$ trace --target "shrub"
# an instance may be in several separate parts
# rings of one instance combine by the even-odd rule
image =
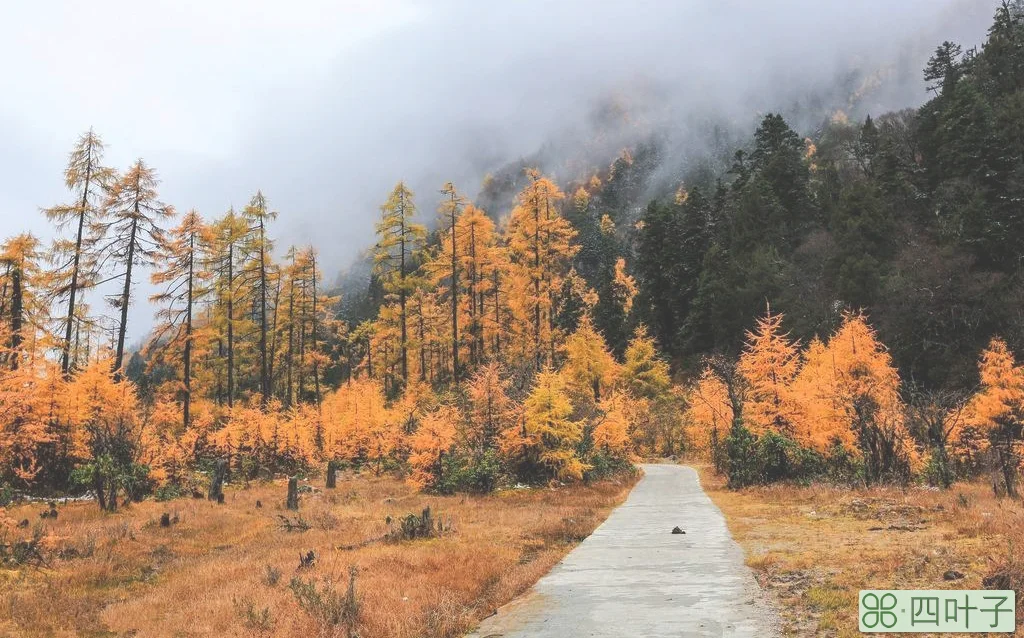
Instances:
[[[263,582],[269,587],[274,587],[279,583],[282,573],[280,569],[271,565],[265,565],[264,567]]]
[[[590,482],[605,479],[618,474],[635,471],[633,464],[626,460],[614,455],[610,455],[602,452],[595,452],[589,458],[588,462],[590,467],[584,474],[584,482]]]
[[[7,507],[12,503],[15,497],[15,493],[12,487],[6,483],[0,483],[0,507]]]
[[[300,608],[316,622],[324,635],[332,635],[338,628],[344,628],[348,637],[353,637],[359,620],[359,605],[355,588],[355,583],[358,570],[352,566],[347,591],[343,594],[339,593],[330,579],[324,579],[319,587],[314,580],[307,582],[297,577],[292,578],[289,585]]]
[[[759,473],[756,463],[756,456],[755,451],[758,438],[738,420],[734,420],[726,440],[726,469],[728,477],[728,488],[736,489],[756,484],[759,480]]]
[[[178,499],[190,493],[185,490],[180,484],[169,482],[158,487],[155,491],[155,500],[163,502]]]
[[[274,622],[271,616],[270,608],[266,607],[258,609],[252,599],[245,597],[246,598],[232,600],[235,611],[241,620],[242,626],[257,634],[268,634],[273,631]]]
[[[440,536],[446,529],[440,516],[435,519],[429,506],[418,516],[411,513],[399,519],[397,528],[393,527],[393,521],[388,517],[389,530],[385,536],[387,540],[393,541],[412,540]],[[450,521],[448,527],[450,530]]]
[[[484,493],[489,493],[495,490],[501,482],[503,473],[500,458],[495,450],[488,450],[478,456],[467,456],[456,454],[446,454],[442,459],[442,468],[441,477],[434,487],[434,491],[443,494],[451,494],[459,492]]]

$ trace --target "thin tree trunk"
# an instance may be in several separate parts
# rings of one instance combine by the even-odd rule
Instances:
[[[66,376],[70,373],[71,365],[70,355],[71,351],[72,327],[74,322],[79,273],[80,268],[86,210],[87,210],[89,189],[91,181],[92,144],[90,143],[86,161],[86,173],[79,213],[74,258],[73,256],[72,276],[70,285],[68,311],[64,342],[62,346],[62,352],[61,365],[62,373]]]
[[[495,310],[494,316],[495,318],[495,356],[501,358],[501,332],[500,301],[500,276],[498,268],[495,266],[493,273]]]
[[[269,375],[269,364],[267,354],[267,333],[268,329],[267,312],[267,282],[266,259],[265,228],[262,218],[259,223],[260,259],[260,329],[259,350],[261,362],[261,404],[263,408],[267,407],[270,397],[271,385]]]
[[[235,383],[234,332],[233,316],[234,312],[234,271],[233,267],[234,253],[234,244],[233,239],[229,244],[228,250],[227,299],[226,317],[227,329],[227,404],[229,409],[233,408]]]
[[[288,351],[286,369],[286,407],[291,405],[294,397],[293,370],[295,351],[294,332],[295,278],[294,271],[295,261],[293,253],[292,260],[292,277],[289,286],[288,329]]]
[[[15,264],[10,273],[12,285],[12,297],[10,326],[11,332],[10,340],[11,354],[11,369],[16,371],[18,369],[23,339],[22,329],[23,325],[23,304],[22,264]]]
[[[192,338],[194,279],[195,233],[193,232],[189,237],[190,246],[187,289],[187,300],[185,326],[185,340],[183,356],[184,397],[183,406],[183,425],[187,429],[190,424],[191,403],[192,397],[191,372]]]
[[[452,246],[451,263],[452,332],[453,370],[453,380],[458,381],[460,373],[458,355],[459,346],[458,325],[458,276],[457,253],[456,220],[456,214],[455,193],[453,188],[451,195],[450,229]]]
[[[533,242],[534,254],[534,269],[533,278],[535,299],[534,308],[534,339],[535,365],[538,370],[541,368],[541,360],[542,356],[540,331],[541,321],[540,290],[540,219],[539,202],[537,198],[536,184],[534,190],[534,219],[535,225]]]
[[[400,219],[400,268],[399,289],[401,333],[401,369],[403,384],[407,383],[408,379],[407,334],[407,316],[406,311],[407,307],[406,290],[406,241],[405,204],[403,193],[402,197]]]
[[[318,325],[317,320],[317,276],[315,252],[310,249],[312,271],[311,275],[312,297],[312,331],[313,371],[314,381],[315,403],[319,412],[321,404],[321,391],[319,373],[319,361],[317,349],[318,345],[317,336]]]
[[[123,362],[126,331],[132,279],[133,264],[135,256],[138,208],[138,192],[136,192],[135,217],[132,223],[128,248],[124,285],[121,300],[121,320],[118,333],[118,337],[114,367],[115,377],[119,380],[122,375],[121,371]]]

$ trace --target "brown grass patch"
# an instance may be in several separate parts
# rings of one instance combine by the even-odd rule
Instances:
[[[710,467],[698,467],[705,489],[725,515],[732,534],[745,550],[748,563],[761,583],[777,600],[783,616],[787,636],[859,636],[857,618],[858,591],[864,589],[1017,589],[1017,636],[1024,636],[1024,503],[995,498],[989,486],[978,484],[955,484],[948,492],[921,487],[856,489],[819,485],[804,487],[781,485],[728,491],[723,477],[715,476]],[[947,581],[947,571],[964,575]]]
[[[0,570],[0,635],[39,636],[250,636],[311,636],[331,634],[299,606],[289,584],[294,576],[345,595],[351,565],[356,567],[360,638],[457,637],[534,583],[580,540],[588,535],[627,494],[635,479],[627,478],[588,486],[507,491],[487,496],[434,496],[418,494],[401,482],[388,477],[352,476],[338,481],[338,488],[303,494],[299,513],[284,510],[285,483],[281,481],[227,492],[225,505],[189,498],[165,503],[146,501],[114,514],[102,514],[90,503],[62,505],[57,521],[44,521],[48,567]],[[427,505],[452,528],[436,538],[399,542],[377,542],[389,529],[384,519],[420,513]],[[8,512],[13,519],[39,520],[40,505],[25,505]],[[285,531],[278,514],[309,523],[308,531]],[[313,550],[317,558],[313,567],[300,569],[300,555]],[[158,523],[164,511],[178,520],[168,528]]]

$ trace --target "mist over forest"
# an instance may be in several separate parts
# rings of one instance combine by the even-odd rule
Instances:
[[[687,159],[734,144],[752,131],[760,114],[781,110],[801,133],[811,133],[836,108],[856,116],[919,105],[927,96],[919,73],[936,41],[980,42],[992,11],[991,2],[974,0],[826,3],[803,1],[757,5],[741,2],[680,2],[517,4],[370,2],[330,3],[314,0],[284,7],[271,2],[154,2],[142,7],[112,0],[88,7],[26,4],[10,8],[0,32],[0,52],[11,61],[0,73],[8,96],[0,106],[1,160],[5,188],[0,189],[0,231],[29,228],[46,237],[52,232],[34,211],[62,197],[60,175],[69,143],[89,125],[105,136],[111,164],[122,168],[141,155],[159,171],[166,201],[214,217],[261,188],[281,215],[275,229],[283,243],[316,243],[329,270],[338,271],[373,241],[373,224],[385,193],[401,178],[418,194],[424,211],[434,210],[442,183],[452,181],[473,197],[486,174],[525,157],[564,180],[610,161],[623,148],[654,135],[666,146],[657,186],[677,180]]]

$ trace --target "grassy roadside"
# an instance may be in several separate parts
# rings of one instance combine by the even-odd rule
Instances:
[[[487,496],[430,496],[417,493],[393,478],[362,476],[340,479],[336,490],[322,490],[322,483],[312,482],[315,492],[304,494],[298,514],[284,510],[285,486],[280,482],[227,491],[225,505],[190,499],[161,503],[147,500],[114,514],[101,514],[92,503],[60,505],[58,520],[41,519],[42,504],[14,507],[6,513],[12,519],[32,522],[16,532],[27,537],[39,526],[47,565],[0,570],[0,635],[37,636],[277,636],[346,635],[328,616],[302,610],[288,582],[296,576],[323,589],[329,579],[332,592],[343,598],[348,585],[350,565],[357,567],[356,589],[360,606],[358,629],[360,638],[449,637],[461,635],[479,620],[529,587],[624,500],[636,478],[628,477],[589,486],[505,491]],[[395,520],[428,507],[452,529],[435,538],[351,547],[382,536],[389,528],[385,517]],[[310,528],[304,531],[285,531],[279,515],[302,519]],[[299,557],[312,549],[317,559],[312,567],[299,568]],[[165,511],[175,522],[165,528],[158,522]]]
[[[726,490],[724,477],[716,476],[709,466],[698,466],[704,488],[726,517],[731,532],[742,547],[761,585],[774,597],[782,613],[787,636],[861,636],[857,629],[857,594],[860,589],[982,589],[986,587],[1017,590],[1017,637],[1024,634],[1024,504],[1005,499],[997,500],[988,485],[959,483],[946,492],[924,488],[887,488],[855,489],[827,486],[767,486],[734,491]]]

